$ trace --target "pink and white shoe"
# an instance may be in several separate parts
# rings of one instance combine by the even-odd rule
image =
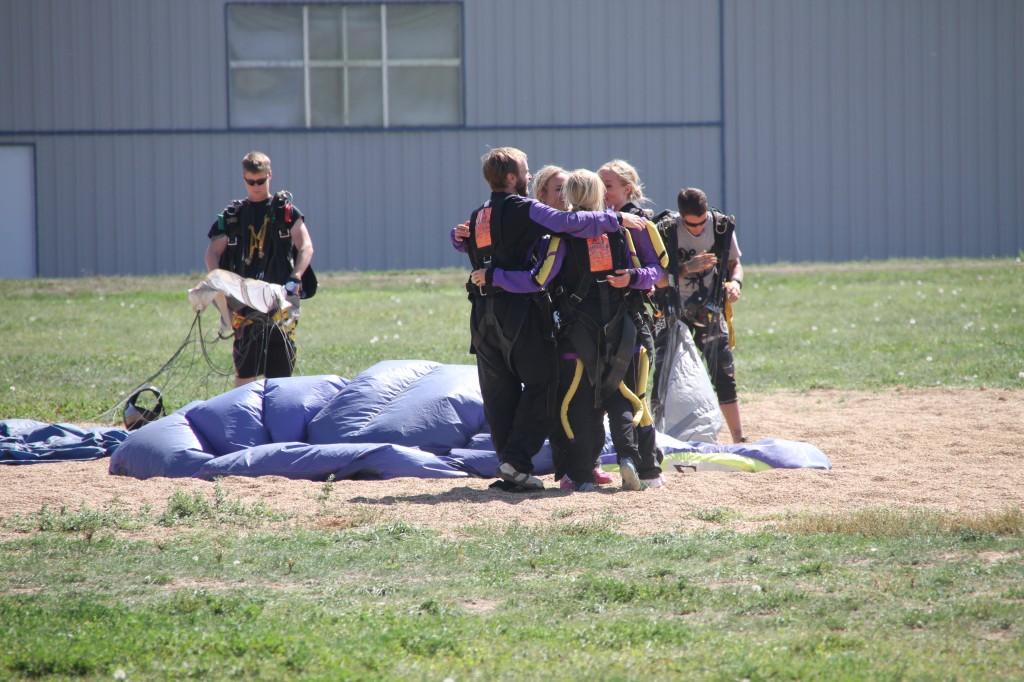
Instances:
[[[599,466],[594,468],[593,472],[595,484],[604,485],[612,483],[613,479],[610,473],[606,472]]]
[[[641,483],[646,485],[650,489],[655,489],[659,488],[664,487],[665,484],[663,476],[659,474],[657,478],[651,479],[641,479]]]
[[[559,484],[559,488],[563,490],[573,490],[575,487],[575,485],[571,478],[567,475],[560,480]]]

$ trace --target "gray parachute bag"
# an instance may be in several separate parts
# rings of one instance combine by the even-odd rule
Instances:
[[[671,331],[664,358],[658,356],[657,360],[665,369],[661,377],[663,384],[659,393],[663,402],[659,408],[654,410],[656,430],[682,441],[717,442],[717,435],[723,424],[723,419],[713,387],[704,364],[699,355],[689,330],[684,323],[676,321]]]

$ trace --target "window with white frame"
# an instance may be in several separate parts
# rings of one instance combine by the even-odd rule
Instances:
[[[326,128],[345,127],[440,126],[462,123],[461,57],[462,35],[460,3],[386,3],[382,4],[325,4],[309,5],[233,4],[228,6],[227,23],[230,87],[230,122],[232,127]]]

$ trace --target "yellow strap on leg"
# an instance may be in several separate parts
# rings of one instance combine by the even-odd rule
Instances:
[[[577,357],[574,376],[568,391],[562,402],[560,409],[560,416],[563,429],[567,437],[571,440],[575,438],[574,433],[570,425],[568,417],[568,408],[572,398],[578,389],[584,369],[582,361]]]
[[[736,344],[734,327],[732,320],[733,314],[731,301],[727,300],[725,306],[725,316],[727,324],[729,339],[728,345],[729,349],[734,349]]]
[[[646,427],[654,422],[650,411],[649,402],[646,395],[646,391],[650,369],[650,360],[646,347],[641,347],[639,355],[639,374],[637,387],[640,392],[639,398],[641,401],[643,409],[643,416],[638,426]]]
[[[632,420],[634,427],[638,427],[644,415],[644,406],[642,401],[628,388],[624,382],[620,382],[618,387],[621,394],[629,400],[633,408],[633,416]]]

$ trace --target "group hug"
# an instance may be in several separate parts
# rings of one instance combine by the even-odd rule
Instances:
[[[482,173],[490,189],[490,198],[449,234],[454,248],[468,256],[472,270],[466,285],[472,307],[470,321],[471,351],[476,357],[483,407],[499,462],[494,475],[511,487],[542,490],[545,482],[533,475],[533,457],[549,440],[558,487],[586,493],[614,480],[599,464],[606,438],[605,421],[616,454],[622,489],[635,491],[662,488],[665,483],[655,436],[655,415],[662,407],[658,384],[668,369],[658,362],[671,343],[672,325],[685,324],[704,359],[733,442],[744,442],[735,378],[731,306],[742,296],[743,272],[732,219],[709,207],[703,190],[685,187],[677,197],[678,212],[649,210],[637,170],[625,160],[612,160],[595,171],[546,165],[532,177],[525,152],[505,146],[490,151],[482,158]]]

